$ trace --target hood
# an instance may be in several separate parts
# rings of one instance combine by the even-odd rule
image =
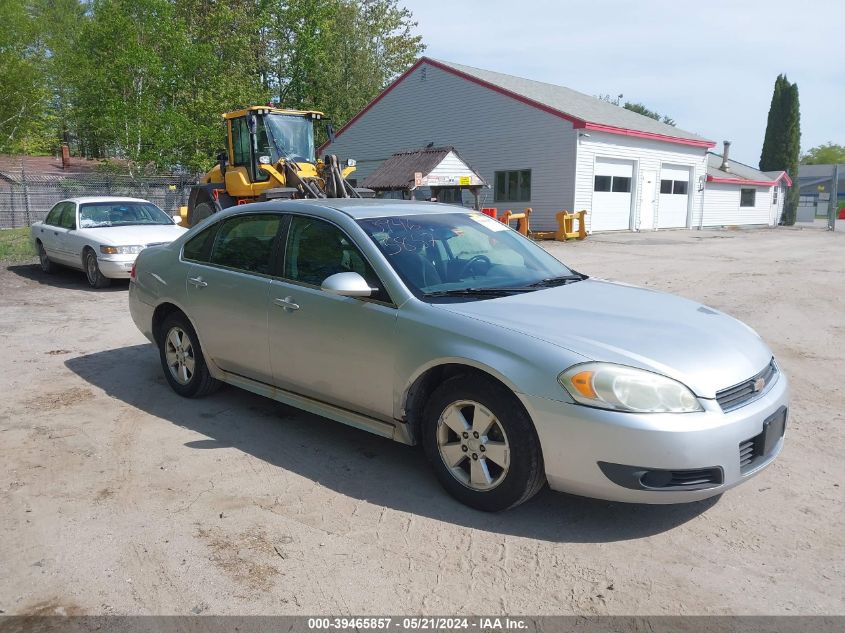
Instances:
[[[175,224],[173,225],[139,225],[93,228],[79,229],[78,234],[104,244],[118,246],[157,244],[172,242],[188,230]]]
[[[611,362],[650,370],[679,380],[701,397],[714,398],[717,391],[744,381],[765,368],[772,356],[770,349],[750,327],[725,314],[692,301],[664,293],[606,281],[589,279],[568,285],[494,299],[461,303],[437,304],[440,308],[524,333],[579,354],[591,360]]]

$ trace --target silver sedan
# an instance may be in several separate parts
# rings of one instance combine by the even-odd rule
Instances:
[[[142,250],[131,276],[129,302],[136,326],[159,348],[164,375],[175,392],[189,398],[208,394],[224,382],[403,443],[422,445],[442,486],[460,501],[481,510],[502,510],[526,501],[547,482],[553,490],[624,502],[673,503],[698,500],[719,494],[762,471],[781,451],[787,416],[788,381],[768,347],[750,327],[718,311],[672,295],[591,278],[570,269],[529,240],[489,217],[447,205],[383,200],[271,201],[235,207],[211,217],[171,244]]]

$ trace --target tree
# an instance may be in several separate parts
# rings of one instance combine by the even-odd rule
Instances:
[[[53,144],[53,129],[54,123],[50,107],[50,96],[45,73],[46,57],[45,52],[39,41],[39,24],[31,14],[26,0],[3,0],[0,4],[0,22],[3,26],[0,30],[0,152],[42,154],[48,152]]]
[[[623,94],[620,94],[616,97],[612,97],[608,94],[600,94],[597,98],[612,104],[648,117],[674,127],[677,123],[671,117],[660,114],[648,108],[643,104],[638,102],[636,103],[627,101],[622,105]]]
[[[801,157],[800,163],[805,165],[824,164],[845,164],[845,146],[830,142],[811,148]]]
[[[768,121],[759,166],[761,171],[775,171],[786,170],[795,185],[789,189],[785,198],[781,222],[786,225],[794,225],[799,196],[798,179],[798,167],[800,148],[800,104],[797,84],[789,82],[786,75],[781,74],[776,78],[768,117]]]
[[[318,109],[326,112],[336,125],[342,125],[369,102],[394,78],[412,64],[424,49],[420,36],[412,34],[416,25],[407,9],[399,7],[396,0],[291,0],[271,7],[269,25],[271,88],[277,96],[278,102],[289,107]]]
[[[674,127],[676,124],[674,120],[668,116],[660,114],[647,108],[646,106],[640,103],[625,102],[623,106],[626,109],[648,117]]]

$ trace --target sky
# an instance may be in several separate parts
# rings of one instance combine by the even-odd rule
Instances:
[[[745,0],[692,2],[688,0],[559,0],[400,0],[413,14],[426,46],[426,56],[569,87],[590,95],[618,95],[673,118],[679,127],[717,142],[714,151],[721,152],[722,140],[732,140],[731,158],[757,167],[759,160],[775,78],[781,72],[798,85],[801,109],[802,151],[829,141],[845,146],[845,0]]]

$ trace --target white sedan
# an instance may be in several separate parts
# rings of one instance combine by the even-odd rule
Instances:
[[[145,247],[169,243],[187,230],[178,226],[179,216],[170,216],[150,202],[142,199],[117,197],[80,197],[61,201],[52,208],[44,221],[34,223],[31,228],[32,239],[39,256],[42,270],[47,273],[53,272],[57,263],[84,271],[92,288],[108,287],[112,279],[128,278],[137,256]]]

